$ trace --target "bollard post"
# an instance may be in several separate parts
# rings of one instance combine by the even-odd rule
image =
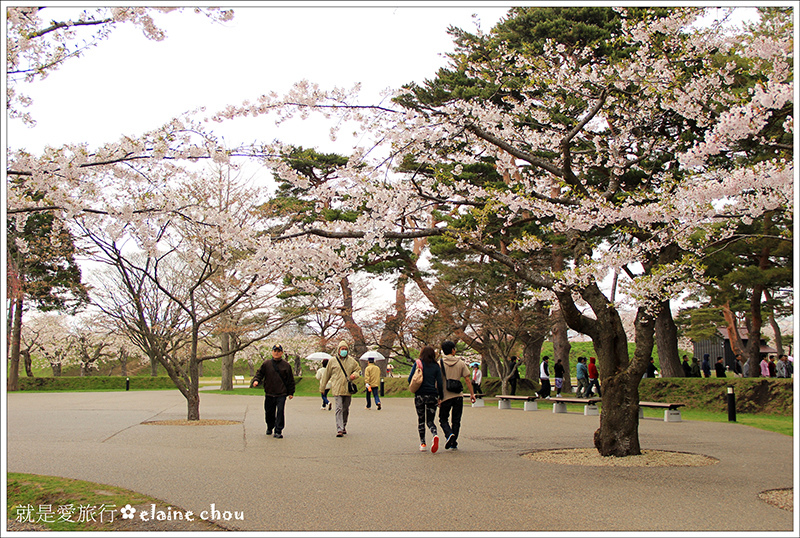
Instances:
[[[385,383],[383,378],[381,378],[380,383],[380,396],[383,397],[384,395],[384,385]]]
[[[129,377],[126,377],[126,391],[129,391],[130,389],[130,381]]]
[[[728,416],[728,422],[736,422],[736,415],[735,400],[734,387],[730,385],[727,388],[727,394]]]

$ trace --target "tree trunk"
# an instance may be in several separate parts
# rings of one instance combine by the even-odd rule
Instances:
[[[234,358],[233,354],[230,354],[231,348],[231,334],[223,331],[220,337],[221,354],[224,354],[221,358],[221,381],[220,390],[227,391],[233,391],[233,362]]]
[[[362,330],[353,317],[354,311],[352,290],[346,276],[339,282],[343,293],[343,299],[342,318],[345,324],[345,327],[353,338],[353,354],[356,360],[367,351],[365,338]]]
[[[388,359],[390,356],[395,342],[399,334],[402,325],[406,318],[407,311],[406,304],[405,290],[408,280],[408,276],[404,274],[398,278],[395,287],[396,298],[394,306],[395,312],[391,315],[387,315],[381,335],[379,339],[378,352]],[[387,376],[386,367],[389,361],[382,361],[380,365],[381,371],[381,377]]]
[[[121,376],[127,376],[127,367],[128,357],[126,349],[124,347],[120,347],[119,354],[119,359],[121,366]]]
[[[769,323],[772,329],[775,341],[775,346],[778,356],[779,357],[785,354],[783,349],[781,329],[775,319],[774,311],[774,307],[772,304],[772,298],[770,293],[768,290],[764,290],[764,296],[767,301],[768,309],[768,317]]]
[[[567,393],[572,392],[570,359],[569,358],[571,347],[568,338],[568,326],[561,313],[560,308],[553,313],[554,322],[551,330],[553,349],[553,366],[557,363],[558,359],[561,359],[561,363],[564,368],[564,377],[562,391]]]
[[[60,363],[56,363],[58,364],[51,364],[52,371],[53,373],[53,377],[60,377],[62,373],[62,368]]]
[[[672,316],[670,305],[670,301],[667,300],[660,303],[658,314],[655,324],[655,334],[657,345],[660,368],[661,377],[685,377],[679,356],[678,343],[678,332]]]
[[[153,356],[149,354],[150,361],[150,365],[151,377],[157,377],[158,373],[158,366],[159,364],[157,359]]]
[[[22,295],[12,299],[13,311],[13,318],[12,333],[10,362],[7,383],[7,391],[19,391],[19,368],[20,358],[23,300]]]
[[[22,356],[27,377],[33,378],[34,376],[32,369],[32,362],[30,350],[26,349],[21,351],[21,356]]]
[[[199,404],[199,390],[200,366],[202,362],[196,360],[196,347],[193,351],[194,357],[190,358],[189,363],[189,373],[190,381],[185,395],[187,400],[187,420],[194,421],[200,419]]]

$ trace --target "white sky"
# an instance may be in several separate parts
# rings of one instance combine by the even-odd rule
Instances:
[[[419,7],[398,6],[390,7],[323,7],[294,2],[295,7],[236,7],[233,22],[219,24],[192,12],[158,15],[157,22],[168,34],[162,42],[148,41],[137,27],[121,24],[108,39],[78,59],[71,60],[43,81],[19,85],[19,90],[31,96],[35,103],[28,109],[38,123],[33,129],[14,119],[8,123],[8,146],[36,152],[46,145],[85,142],[91,147],[118,140],[122,134],[135,135],[157,127],[173,117],[202,105],[210,112],[275,90],[279,95],[304,78],[319,84],[323,89],[335,86],[349,88],[360,82],[365,100],[376,99],[382,89],[431,78],[447,61],[443,53],[453,51],[452,38],[445,32],[449,24],[473,31],[473,13],[477,14],[486,32],[507,13],[508,4],[483,2],[481,8],[451,1],[447,7],[435,7],[429,2]],[[266,135],[263,129],[274,128],[272,121],[261,121],[255,126],[224,133],[228,144],[285,138],[287,133],[276,131]],[[68,9],[48,8],[47,18],[59,19],[59,12]],[[329,134],[324,130],[316,143],[326,143]]]

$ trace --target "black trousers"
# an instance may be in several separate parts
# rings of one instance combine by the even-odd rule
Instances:
[[[453,433],[454,439],[458,439],[463,411],[463,396],[457,397],[448,399],[442,402],[439,408],[439,417],[440,425],[443,431],[446,440]],[[450,416],[452,410],[452,424],[450,421]]]
[[[277,396],[265,395],[264,405],[265,415],[265,419],[268,430],[274,430],[275,433],[281,433],[285,425],[285,419],[284,412],[287,395]]]

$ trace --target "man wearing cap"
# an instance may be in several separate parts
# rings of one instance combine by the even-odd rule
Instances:
[[[346,428],[352,396],[348,390],[348,382],[357,379],[360,374],[360,365],[354,358],[349,355],[349,345],[342,340],[337,348],[335,358],[331,360],[320,383],[322,386],[331,380],[331,391],[335,404],[335,418],[337,430],[336,437],[342,437],[347,434]]]
[[[254,376],[252,386],[256,387],[260,385],[264,388],[265,396],[264,406],[265,412],[265,419],[267,426],[266,435],[272,435],[276,438],[283,438],[282,434],[285,424],[285,418],[284,414],[286,398],[292,399],[295,389],[294,375],[291,367],[283,358],[283,350],[281,344],[275,344],[272,349],[272,359],[264,361]]]

